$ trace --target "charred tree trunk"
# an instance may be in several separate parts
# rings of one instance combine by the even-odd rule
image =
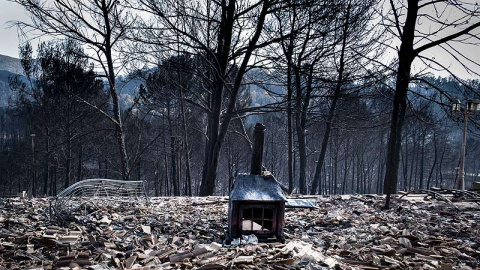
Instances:
[[[108,169],[109,171],[108,163],[108,159],[105,155],[104,160],[104,165],[105,163],[104,170],[104,178],[107,179],[109,178]]]
[[[342,45],[340,56],[338,74],[338,79],[335,88],[334,94],[327,118],[324,136],[322,142],[320,154],[317,161],[314,178],[312,182],[312,186],[310,190],[311,194],[317,194],[322,167],[324,161],[327,148],[334,119],[335,111],[337,103],[341,95],[341,92],[343,80],[345,65],[344,56],[345,58],[346,43],[348,34],[350,7],[349,3],[347,10],[344,28],[343,30]]]
[[[288,47],[286,52],[287,62],[287,134],[288,138],[287,147],[287,153],[288,151],[287,160],[288,182],[289,183],[288,190],[289,194],[293,193],[294,185],[294,171],[293,162],[294,164],[293,155],[294,150],[293,147],[293,139],[292,106],[292,96],[293,92],[292,73],[292,58],[294,48],[293,44],[294,40],[293,34],[290,38]],[[291,28],[291,32],[293,32],[295,28],[296,16],[294,7],[294,14],[292,18]]]
[[[205,161],[202,176],[200,195],[203,196],[213,195],[216,183],[216,173],[221,142],[219,139],[219,135],[221,112],[223,96],[225,74],[228,63],[229,51],[231,44],[236,1],[229,1],[228,4],[223,0],[222,3],[222,12],[219,32],[218,35],[218,43],[216,51],[216,60],[217,64],[213,72],[214,76],[214,85],[210,100],[211,110],[208,116],[207,139]]]
[[[421,159],[420,163],[420,167],[419,184],[419,189],[423,189],[424,180],[424,176],[425,158],[425,138],[426,134],[425,130],[422,135]]]
[[[411,189],[415,190],[417,186],[418,180],[417,182],[418,178],[419,165],[420,161],[419,158],[421,149],[418,148],[422,147],[420,145],[416,145],[415,154],[415,159],[411,162],[414,162],[411,164],[415,164],[415,169],[413,175],[414,176],[413,181],[414,179],[413,185],[410,186],[410,190]]]
[[[335,195],[337,194],[338,184],[338,156],[339,152],[338,147],[335,147],[335,149],[333,149],[333,188],[333,194]]]
[[[226,110],[222,117],[221,126],[220,123],[223,91],[230,50],[235,19],[235,11],[236,1],[228,1],[228,5],[224,0],[222,2],[222,19],[220,27],[216,57],[219,64],[216,74],[215,84],[212,102],[213,106],[211,117],[211,121],[209,121],[211,131],[209,135],[207,152],[201,186],[200,195],[203,196],[213,195],[215,191],[216,181],[216,176],[221,148],[230,123],[237,100],[237,96],[243,81],[243,77],[247,70],[248,63],[259,39],[271,4],[270,1],[264,1],[260,13],[259,13],[256,27],[251,39],[246,49],[245,54],[236,74],[231,91],[229,91],[230,97]]]
[[[433,133],[434,158],[431,169],[430,170],[426,185],[426,189],[430,189],[431,185],[431,182],[434,170],[435,169],[438,158],[437,140],[436,135],[436,130],[434,130]]]
[[[226,153],[227,157],[228,176],[228,193],[230,194],[232,187],[234,179],[233,166],[233,159],[231,151],[231,145],[230,136],[227,136],[226,141],[227,139],[227,144],[225,148]]]
[[[81,144],[79,147],[78,160],[77,177],[77,181],[78,181],[82,180],[83,176],[83,148]]]
[[[408,155],[408,136],[403,136],[405,137],[404,148],[403,152],[401,152],[403,167],[403,189],[406,190],[407,190],[408,180]]]
[[[307,78],[305,94],[303,93],[302,80],[302,74],[299,66],[295,68],[296,94],[295,114],[296,120],[296,131],[298,144],[299,154],[299,161],[300,165],[299,170],[299,190],[300,194],[307,194],[306,171],[307,162],[306,141],[306,133],[307,111],[309,106],[312,89],[313,69],[313,65],[309,65],[307,71]]]
[[[129,171],[128,158],[125,140],[125,133],[123,127],[123,121],[122,121],[120,104],[118,92],[116,88],[116,79],[112,53],[112,34],[111,18],[109,16],[111,11],[105,0],[101,0],[101,11],[105,25],[104,29],[105,33],[104,38],[104,52],[106,60],[108,74],[107,74],[109,85],[109,90],[112,101],[112,107],[114,123],[115,133],[117,141],[119,153],[119,158],[121,173],[121,177],[125,180],[129,180]]]
[[[384,150],[383,152],[384,146],[384,131],[382,128],[380,135],[380,145],[379,154],[378,167],[377,184],[376,193],[381,193],[382,187],[382,180],[384,164]]]
[[[65,183],[64,188],[65,188],[69,187],[72,183],[72,174],[71,170],[72,164],[72,143],[70,133],[70,131],[68,131],[67,141],[68,139],[66,152],[65,169]]]
[[[142,162],[142,158],[140,157],[138,157],[137,168],[137,175],[136,180],[140,180],[142,179],[141,174]]]
[[[171,150],[171,179],[173,190],[173,195],[176,196],[180,196],[180,190],[178,184],[177,160],[177,144],[175,136],[171,136],[171,142],[170,146]]]
[[[414,175],[414,170],[416,162],[416,158],[417,148],[415,144],[415,140],[416,134],[414,129],[414,132],[412,136],[412,145],[411,150],[409,155],[410,157],[410,168],[408,185],[407,185],[406,189],[409,190],[412,188],[414,181],[413,183]]]
[[[43,190],[43,194],[41,195],[47,196],[48,194],[48,182],[50,178],[50,135],[48,130],[47,129],[46,136],[46,141],[45,150],[46,154],[44,162],[45,162],[44,173]],[[52,191],[53,190],[50,190],[50,195]]]
[[[169,184],[170,183],[168,170],[169,166],[168,161],[168,157],[166,145],[167,145],[166,140],[166,138],[164,138],[164,150],[165,148],[164,155],[164,175],[165,193],[163,193],[167,196],[169,196],[171,195],[170,191]]]
[[[402,131],[405,119],[408,85],[410,81],[410,75],[411,65],[415,56],[413,48],[415,29],[418,10],[418,0],[408,0],[408,9],[401,39],[401,44],[398,56],[399,61],[398,65],[392,114],[390,131],[390,135],[387,147],[388,150],[387,155],[386,172],[384,182],[384,193],[387,195],[385,205],[385,209],[389,208],[391,194],[397,192],[398,174]]]
[[[347,138],[345,143],[344,152],[344,166],[343,171],[344,171],[342,187],[342,194],[345,194],[346,192],[347,180],[349,168],[348,166],[349,160],[349,150],[348,152],[349,146],[349,142],[350,142],[349,138]]]
[[[158,148],[156,152],[155,150],[155,159],[154,178],[154,183],[155,193],[154,193],[156,197],[160,196],[160,182],[159,184],[160,178],[159,176],[160,172],[160,163],[159,156],[159,152]]]
[[[188,196],[192,196],[192,187],[190,159],[190,153],[188,137],[188,133],[186,121],[186,114],[184,109],[183,90],[181,93],[182,97],[180,105],[181,105],[182,122],[183,130],[183,143],[184,147],[183,148],[185,155],[185,166],[186,171],[185,178],[185,183],[186,187],[185,194]]]

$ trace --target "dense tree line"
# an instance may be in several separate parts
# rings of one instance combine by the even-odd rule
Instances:
[[[261,121],[266,127],[264,167],[275,175],[290,193],[314,194],[377,193],[429,188],[433,186],[453,187],[460,154],[461,120],[448,109],[451,101],[479,98],[479,80],[464,80],[451,71],[449,78],[434,77],[427,71],[435,69],[448,70],[442,62],[422,54],[434,47],[440,47],[453,55],[471,75],[478,77],[478,64],[468,60],[468,56],[455,49],[454,41],[476,47],[475,31],[478,27],[478,8],[462,2],[424,1],[391,2],[389,9],[374,0],[350,1],[243,0],[157,1],[86,0],[77,2],[17,0],[31,13],[33,23],[19,23],[24,27],[45,33],[63,35],[65,39],[40,45],[35,54],[28,43],[19,49],[26,76],[10,79],[15,101],[1,113],[2,162],[0,175],[3,194],[13,194],[25,189],[38,196],[52,195],[72,183],[88,178],[145,179],[152,195],[163,196],[227,194],[237,174],[249,171],[253,124]],[[472,114],[467,152],[467,184],[477,179],[480,168],[476,126],[477,115]],[[417,12],[431,7],[457,9],[466,15],[453,22],[439,13]],[[424,21],[423,17],[432,21],[430,33],[418,28]],[[423,61],[418,72],[410,68],[416,59]],[[445,28],[454,28],[457,32],[439,35]],[[134,91],[124,92],[132,83],[136,86]]]

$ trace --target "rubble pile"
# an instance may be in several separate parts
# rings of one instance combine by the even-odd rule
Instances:
[[[255,235],[246,235],[228,245],[223,244],[227,227],[228,197],[198,197],[152,198],[148,205],[140,203],[113,203],[104,208],[80,207],[66,224],[49,218],[48,199],[0,199],[0,269],[228,269],[383,269],[387,268],[404,269],[473,269],[480,266],[480,208],[475,204],[465,204],[457,208],[443,202],[407,198],[395,199],[391,210],[381,211],[383,199],[379,196],[335,196],[317,198],[317,209],[287,209],[285,217],[285,243],[259,243]]]

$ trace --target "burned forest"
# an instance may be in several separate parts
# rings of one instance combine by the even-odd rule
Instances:
[[[0,56],[0,269],[419,269],[476,269],[480,267],[480,54],[480,5],[474,2],[451,0],[340,0],[185,0],[8,0],[27,16],[8,22],[19,34],[18,57]]]

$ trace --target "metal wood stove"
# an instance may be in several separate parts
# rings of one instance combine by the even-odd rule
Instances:
[[[260,241],[284,241],[283,232],[284,223],[285,205],[286,199],[279,184],[272,175],[261,175],[263,152],[264,133],[265,127],[260,124],[256,124],[254,134],[254,144],[252,157],[251,174],[241,174],[237,176],[229,200],[229,219],[227,239],[227,243],[236,238],[246,235],[255,234]]]

